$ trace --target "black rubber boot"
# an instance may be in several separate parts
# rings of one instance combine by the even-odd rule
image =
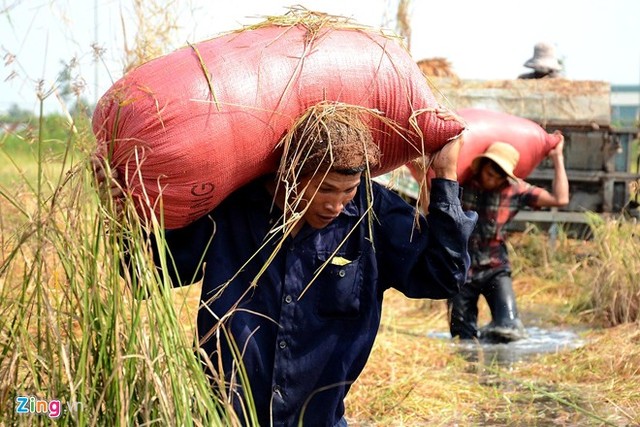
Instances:
[[[519,319],[515,296],[512,285],[511,275],[509,271],[503,271],[492,277],[483,288],[483,294],[485,297],[492,314],[492,320],[489,324],[482,328],[479,335],[481,339],[493,342],[507,342],[516,341],[527,337],[526,331],[520,319]]]
[[[448,300],[448,315],[451,334],[453,338],[458,337],[461,339],[474,339],[478,338],[477,322],[478,310],[477,304],[480,294],[478,290],[466,283],[462,288],[460,293],[454,297]]]

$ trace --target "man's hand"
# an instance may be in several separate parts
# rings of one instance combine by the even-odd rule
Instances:
[[[428,167],[434,170],[436,177],[457,180],[457,160],[460,149],[463,143],[461,135],[455,140],[453,140],[443,147],[437,152],[432,155],[417,159],[412,163],[412,167],[417,171],[419,175],[426,175]],[[466,122],[458,115],[452,111],[438,106],[435,111],[438,118],[445,121],[454,120],[459,122],[466,126]],[[431,162],[429,158],[433,159]]]
[[[433,161],[431,166],[437,178],[443,178],[453,180],[457,180],[457,168],[458,156],[463,143],[463,138],[462,135],[448,143],[433,155]],[[453,120],[457,121],[466,126],[464,119],[452,111],[439,106],[435,111],[438,118],[446,121]]]
[[[435,111],[437,117],[442,120],[447,121],[454,120],[466,126],[466,124],[465,120],[454,112],[445,108],[441,107],[437,107]]]
[[[442,178],[457,181],[457,169],[459,152],[464,142],[462,134],[460,136],[448,143],[437,152],[434,154],[431,166],[435,174],[435,178]]]
[[[549,152],[549,156],[552,160],[555,166],[559,165],[558,161],[563,159],[564,136],[562,134],[559,130],[554,131],[554,135],[559,135],[560,139],[559,143]]]
[[[455,139],[448,143],[432,156],[430,167],[434,172],[436,178],[440,178],[457,181],[457,168],[459,152],[464,142],[462,134]],[[424,188],[421,184],[419,198],[419,205],[421,210],[425,215],[428,211],[430,202],[429,195],[429,178],[426,176],[427,172],[422,164],[428,165],[424,158],[412,163],[412,167],[414,167],[419,174],[424,175],[427,184]]]
[[[112,169],[107,167],[104,159],[94,154],[91,158],[92,167],[100,197],[103,203],[107,202],[107,198],[110,197],[113,201],[117,211],[120,212],[122,205],[122,201],[124,196],[123,187],[120,181],[118,173],[116,169]]]

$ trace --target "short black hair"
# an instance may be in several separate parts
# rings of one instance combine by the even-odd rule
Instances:
[[[355,175],[378,165],[380,158],[380,151],[374,140],[370,129],[361,117],[361,110],[350,106],[325,104],[311,108],[306,115],[297,125],[292,134],[290,146],[285,149],[285,164],[287,168],[294,167],[298,176],[309,176],[321,171],[325,172],[329,170],[346,175]]]

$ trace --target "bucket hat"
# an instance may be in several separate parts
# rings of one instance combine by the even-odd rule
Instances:
[[[514,173],[515,168],[519,160],[520,155],[517,149],[516,149],[511,145],[505,142],[498,141],[491,144],[484,153],[474,158],[471,165],[472,170],[476,173],[478,172],[479,165],[481,158],[488,158],[494,162],[510,177],[515,180],[518,180]]]
[[[560,71],[562,67],[556,56],[555,47],[549,43],[541,42],[534,46],[534,56],[524,63],[524,66],[535,70]]]

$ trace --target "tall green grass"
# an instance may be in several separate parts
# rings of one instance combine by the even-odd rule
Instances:
[[[49,425],[49,414],[21,414],[17,412],[17,397],[24,396],[46,401],[61,401],[62,411],[56,422],[63,425],[231,425],[240,423],[222,392],[215,395],[198,359],[193,327],[178,314],[178,307],[187,303],[171,290],[169,281],[155,270],[139,224],[134,220],[123,223],[117,220],[113,206],[100,204],[88,160],[94,144],[87,120],[68,124],[65,139],[54,141],[65,149],[51,156],[45,152],[45,135],[42,118],[32,141],[26,141],[33,149],[26,153],[3,147],[3,154],[17,171],[10,178],[7,171],[0,186],[1,238],[2,261],[0,267],[0,425]],[[123,239],[128,241],[129,258],[135,275],[121,274]],[[151,297],[145,300],[135,296],[144,290]]]
[[[593,234],[594,249],[591,257],[592,273],[591,280],[586,283],[584,307],[591,312],[596,320],[605,326],[615,326],[625,323],[636,322],[640,323],[640,281],[638,277],[640,270],[640,226],[635,219],[628,220],[623,217],[617,218],[604,218],[592,213],[589,218]]]
[[[640,322],[640,281],[637,276],[640,271],[640,226],[635,219],[622,215],[605,217],[596,213],[587,213],[589,232],[589,239],[570,239],[560,226],[555,240],[550,240],[547,235],[532,225],[519,237],[517,250],[510,248],[515,277],[524,274],[539,278],[542,287],[545,283],[570,282],[573,286],[567,288],[572,290],[568,297],[571,301],[571,311],[578,313],[587,321],[605,327],[610,327],[627,323]]]

